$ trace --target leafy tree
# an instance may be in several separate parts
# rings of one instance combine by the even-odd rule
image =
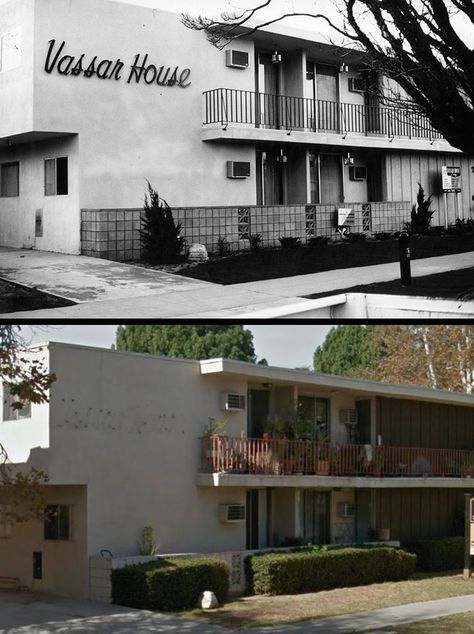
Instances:
[[[222,14],[220,21],[183,14],[183,23],[190,28],[205,31],[209,40],[221,49],[232,40],[289,17],[302,16],[325,22],[348,41],[361,45],[367,53],[364,59],[367,70],[375,70],[396,81],[426,113],[434,127],[455,147],[469,153],[474,150],[474,51],[468,40],[459,33],[458,23],[472,29],[474,22],[474,4],[469,0],[340,0],[334,4],[339,10],[339,16],[332,17],[322,12],[299,12],[294,10],[273,19],[262,19],[255,28],[248,20],[258,20],[261,10],[271,5],[272,0],[265,0],[238,14]]]
[[[432,326],[375,326],[372,336],[375,346],[383,344],[384,354],[374,363],[361,371],[361,376],[386,382],[418,384],[437,389],[474,393],[474,326],[470,325],[455,326],[451,325],[434,325]]]
[[[322,345],[318,347],[314,353],[313,362],[315,371],[331,374],[360,376],[362,370],[368,367],[383,354],[381,345],[375,345],[372,337],[373,327],[353,325],[333,327],[328,333]]]
[[[117,349],[172,357],[198,359],[221,357],[256,363],[256,357],[253,344],[253,334],[242,326],[208,325],[127,325],[118,327],[116,337],[116,345]]]
[[[19,410],[23,408],[26,402],[40,404],[48,401],[48,389],[55,380],[55,375],[48,372],[39,359],[34,356],[26,354],[25,343],[21,336],[21,326],[3,325],[0,329],[0,380],[8,391],[9,396],[12,400],[10,404],[13,409]],[[42,492],[42,485],[45,480],[45,475],[41,472],[34,469],[21,471],[10,462],[5,448],[0,442],[0,514],[2,521],[10,523],[26,521],[31,518],[40,516],[44,508],[44,500]]]
[[[315,370],[334,374],[339,374],[398,384],[414,384],[439,389],[474,393],[474,326],[468,325],[457,326],[449,325],[417,326],[412,325],[366,326],[340,326],[331,330],[322,345],[315,351],[314,358]]]
[[[147,193],[145,194],[144,211],[140,233],[142,252],[145,261],[151,264],[167,264],[174,263],[184,247],[184,239],[180,236],[181,230],[181,224],[175,224],[171,210],[166,201],[160,197],[157,191],[147,181]]]

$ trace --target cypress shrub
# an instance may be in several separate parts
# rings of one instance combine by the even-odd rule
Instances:
[[[167,611],[188,609],[196,606],[200,593],[206,590],[214,592],[220,604],[227,599],[229,587],[229,568],[225,562],[209,559],[186,559],[168,560],[160,559],[151,563],[128,566],[122,569],[113,570],[111,575],[113,603],[141,609],[160,610]]]
[[[168,264],[176,262],[184,247],[184,240],[181,236],[181,224],[175,224],[171,210],[166,201],[160,198],[158,192],[152,188],[151,184],[147,181],[147,193],[145,194],[144,211],[142,218],[142,228],[139,232],[142,250],[142,256],[145,261],[153,265],[158,264]]]
[[[246,568],[248,589],[254,594],[293,594],[326,590],[333,588],[362,585],[387,581],[395,581],[408,578],[416,569],[416,556],[399,549],[387,547],[375,547],[373,548],[346,548],[322,551],[318,550],[289,553],[272,553],[252,556],[248,558]]]
[[[419,540],[412,542],[408,542],[402,545],[409,552],[416,554],[417,558],[417,570],[425,572],[429,572],[462,569],[464,564],[464,537],[451,537],[449,538],[426,540]]]

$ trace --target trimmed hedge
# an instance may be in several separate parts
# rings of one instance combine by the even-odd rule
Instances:
[[[134,565],[112,570],[111,577],[113,603],[135,608],[168,611],[188,609],[196,606],[201,592],[209,590],[214,592],[219,602],[223,603],[227,597],[229,589],[229,566],[224,562],[211,559],[179,559],[173,560],[159,559],[150,563]]]
[[[464,537],[451,537],[449,538],[426,540],[420,540],[403,544],[403,547],[409,552],[416,554],[417,558],[417,569],[420,571],[429,572],[462,569],[464,564]]]
[[[250,556],[246,561],[247,587],[252,594],[293,594],[319,591],[339,587],[366,585],[373,583],[406,579],[416,570],[416,556],[399,549],[387,547],[374,547],[372,548],[345,548],[330,550],[316,550],[287,553],[269,553]]]

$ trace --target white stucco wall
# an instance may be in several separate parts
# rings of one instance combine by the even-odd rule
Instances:
[[[255,170],[250,179],[235,181],[226,178],[226,160],[248,160],[255,164],[254,152],[250,147],[229,145],[215,147],[201,141],[204,101],[202,93],[210,89],[230,86],[237,89],[255,90],[253,64],[246,70],[229,69],[225,64],[225,51],[219,51],[207,42],[204,35],[184,28],[178,14],[114,2],[91,0],[36,0],[35,51],[35,129],[76,132],[80,135],[81,159],[81,204],[82,208],[141,207],[146,179],[150,180],[171,206],[252,204],[256,201]],[[62,40],[67,43],[62,53],[78,57],[85,52],[84,67],[96,54],[98,59],[121,60],[124,64],[121,81],[58,74],[55,69],[50,75],[43,70],[50,39],[56,39],[56,51]],[[144,81],[127,83],[136,54],[148,55],[148,64],[190,70],[189,87],[147,85]],[[253,43],[241,41],[236,48],[248,51],[253,60]]]
[[[161,552],[203,552],[245,548],[245,524],[221,524],[218,519],[219,503],[245,503],[245,490],[200,489],[196,484],[201,455],[199,438],[210,417],[227,420],[228,435],[239,435],[246,427],[246,412],[226,414],[220,408],[220,392],[245,392],[245,383],[240,379],[200,376],[199,362],[167,359],[104,350],[84,349],[53,344],[51,350],[51,367],[58,379],[52,390],[51,409],[50,474],[52,483],[88,484],[88,518],[89,554],[94,555],[106,547],[116,556],[137,554],[137,542],[144,526],[152,526]]]
[[[21,42],[20,65],[14,68],[0,72],[0,138],[7,137],[33,129],[33,54],[34,0],[12,0],[0,3],[0,37],[17,29],[21,30]]]
[[[39,249],[70,253],[80,253],[79,237],[80,231],[79,173],[79,144],[77,135],[22,145],[15,145],[9,149],[0,149],[0,163],[4,161],[19,161],[20,197],[0,198],[0,244],[7,246]],[[44,187],[44,159],[58,158],[68,156],[68,195],[45,196]],[[36,237],[35,223],[37,211],[42,215],[42,237]]]

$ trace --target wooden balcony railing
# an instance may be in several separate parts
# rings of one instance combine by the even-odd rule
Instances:
[[[274,475],[288,475],[297,474],[310,475],[359,476],[462,477],[469,475],[474,476],[474,450],[443,449],[362,445],[345,445],[339,446],[304,440],[231,438],[223,436],[202,437],[202,452],[201,473],[240,473]]]
[[[403,107],[370,106],[277,95],[230,89],[218,88],[204,93],[205,105],[205,116],[204,125],[219,123],[224,126],[233,123],[272,129],[298,130],[318,132],[344,134],[351,133],[382,136],[390,138],[403,137],[434,140],[443,138],[441,134],[434,129],[426,115],[415,106]]]

